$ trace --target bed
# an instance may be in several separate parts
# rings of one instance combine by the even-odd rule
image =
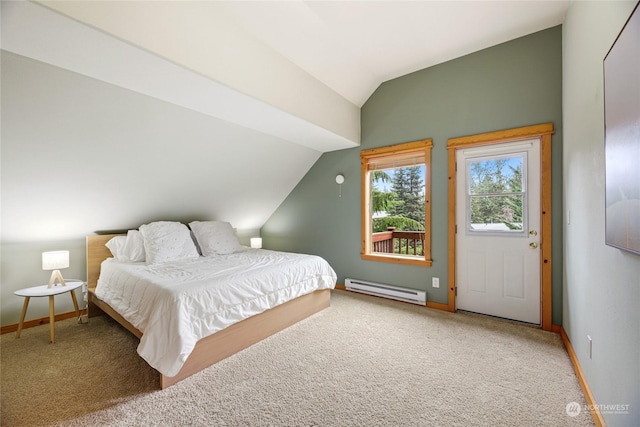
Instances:
[[[91,235],[86,237],[89,317],[107,314],[140,339],[139,354],[160,373],[160,387],[163,389],[292,325],[330,306],[330,290],[335,286],[336,276],[330,266],[320,257],[246,248],[218,256],[200,256],[174,262],[116,262],[112,253],[114,238],[125,239],[126,234]],[[301,262],[310,262],[306,269],[319,269],[313,275],[319,279],[300,280],[301,275],[288,268],[289,263],[297,264]],[[236,298],[239,293],[245,300],[240,302]],[[288,283],[303,282],[301,286]],[[242,267],[235,263],[242,259]],[[255,287],[255,295],[249,292]]]

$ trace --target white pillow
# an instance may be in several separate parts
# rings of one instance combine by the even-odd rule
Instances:
[[[140,232],[143,237],[147,263],[154,264],[182,260],[198,258],[199,256],[189,230],[185,225],[179,222],[163,221],[159,221],[140,226]]]
[[[129,230],[126,236],[117,236],[109,240],[106,244],[116,260],[123,262],[145,262],[145,256],[144,243],[141,233],[137,230]]]
[[[188,224],[195,236],[203,256],[220,255],[234,253],[243,249],[238,241],[237,237],[230,223],[218,221],[208,221],[204,222],[194,221]]]
[[[117,261],[123,252],[127,237],[128,236],[117,236],[110,239],[105,245],[111,252],[114,257]]]

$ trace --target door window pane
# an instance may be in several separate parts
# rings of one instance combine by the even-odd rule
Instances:
[[[526,182],[525,177],[526,153],[520,153],[503,156],[467,159],[467,194],[469,211],[467,212],[468,224],[468,232],[522,232],[526,227],[526,199],[525,194]]]

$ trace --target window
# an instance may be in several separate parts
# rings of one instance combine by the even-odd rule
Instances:
[[[374,261],[426,266],[431,266],[430,205],[430,176],[432,139],[424,140],[361,151],[362,203],[362,248],[361,253],[362,259]]]
[[[496,157],[484,157],[467,159],[467,196],[469,209],[467,213],[467,229],[469,233],[479,233],[522,234],[527,227],[525,214],[526,187],[524,178],[527,174],[524,170],[526,163],[526,152],[522,153],[505,155]]]

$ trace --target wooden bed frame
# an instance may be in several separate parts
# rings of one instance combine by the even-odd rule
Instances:
[[[330,290],[324,289],[302,296],[235,324],[198,341],[193,351],[177,375],[171,378],[160,374],[160,387],[164,389],[218,362],[330,306]],[[119,234],[86,236],[87,281],[89,294],[88,299],[88,312],[90,317],[107,314],[137,337],[141,337],[142,333],[127,321],[106,303],[96,297],[95,291],[102,261],[112,256],[105,243]]]

